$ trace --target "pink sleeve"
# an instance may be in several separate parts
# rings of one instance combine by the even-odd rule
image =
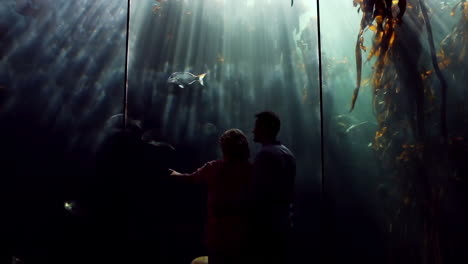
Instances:
[[[208,178],[209,178],[209,175],[213,173],[213,169],[214,167],[215,161],[210,161],[205,164],[192,173],[188,174],[183,174],[180,176],[185,176],[190,181],[196,183],[206,183]]]

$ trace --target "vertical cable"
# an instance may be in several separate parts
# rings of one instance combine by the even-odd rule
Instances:
[[[320,126],[321,148],[321,166],[320,189],[320,198],[323,203],[324,196],[325,175],[324,148],[324,125],[323,102],[323,93],[322,66],[321,38],[320,21],[320,9],[319,4],[320,0],[317,0],[317,20],[318,48],[319,70],[319,81],[320,103]]]
[[[126,34],[126,46],[125,61],[125,65],[124,86],[123,107],[123,129],[125,132],[127,125],[127,114],[128,108],[127,104],[128,90],[128,66],[129,48],[129,44],[130,16],[130,12],[131,6],[130,4],[131,0],[128,0],[127,5],[127,13]]]
[[[322,252],[319,257],[319,260],[323,262],[326,258],[328,263],[330,261],[329,256],[330,252],[329,251],[331,247],[330,238],[327,233],[333,229],[330,230],[330,225],[329,221],[333,219],[329,217],[327,207],[325,199],[325,167],[324,144],[324,130],[323,97],[323,87],[322,64],[321,34],[320,17],[320,6],[319,4],[320,0],[316,0],[317,6],[317,33],[319,68],[319,78],[320,112],[320,122],[321,154],[321,166],[320,189],[320,222],[320,226],[319,239],[322,245]],[[334,261],[332,258],[332,264]]]

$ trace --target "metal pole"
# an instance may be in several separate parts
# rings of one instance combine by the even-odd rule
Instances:
[[[130,18],[131,0],[128,0],[127,5],[127,13],[126,34],[126,46],[125,61],[125,65],[124,86],[123,107],[123,129],[125,132],[127,125],[127,114],[128,108],[127,104],[128,90],[128,67],[129,47],[129,38],[130,22]]]
[[[321,146],[321,166],[320,189],[320,198],[323,203],[324,196],[323,198],[324,193],[325,181],[325,164],[324,159],[325,161],[324,152],[324,125],[323,102],[323,91],[322,68],[322,63],[321,40],[320,16],[320,6],[319,4],[320,0],[316,0],[317,6],[317,25],[318,43],[319,75],[319,81],[320,103],[320,124]]]

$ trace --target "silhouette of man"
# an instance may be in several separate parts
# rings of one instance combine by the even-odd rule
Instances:
[[[290,213],[296,169],[296,163],[295,158],[291,151],[277,140],[276,137],[280,129],[280,119],[274,112],[266,111],[256,114],[255,127],[253,131],[254,137],[254,141],[263,145],[254,160],[250,202],[251,212],[251,224],[250,228],[251,238],[251,247],[252,261],[259,264],[268,263],[286,264],[288,261],[288,234],[291,226],[290,219]]]

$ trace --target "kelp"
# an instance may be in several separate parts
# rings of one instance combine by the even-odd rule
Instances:
[[[418,0],[427,30],[428,41],[430,49],[431,54],[431,58],[435,73],[439,79],[441,84],[441,116],[440,120],[441,124],[441,135],[444,143],[446,143],[447,139],[446,113],[446,103],[447,83],[440,69],[438,64],[435,50],[431,24],[428,16],[428,12],[425,5],[422,0]]]
[[[451,16],[455,16],[458,8],[461,14],[459,20],[450,33],[442,40],[441,47],[437,55],[439,66],[442,70],[446,69],[450,70],[454,70],[460,67],[464,67],[466,62],[467,57],[468,37],[468,2],[463,0],[456,4],[451,12]]]
[[[444,263],[444,257],[440,246],[439,227],[441,212],[440,206],[447,190],[447,176],[453,172],[449,167],[448,157],[454,157],[453,149],[459,153],[466,153],[466,144],[463,135],[458,135],[456,141],[449,139],[446,124],[446,94],[448,85],[443,71],[456,72],[464,71],[466,62],[466,51],[468,44],[468,4],[463,0],[455,6],[452,14],[460,8],[462,14],[459,22],[441,44],[441,49],[436,53],[428,11],[423,0],[393,1],[376,1],[354,0],[355,7],[359,5],[358,11],[363,13],[355,47],[356,61],[356,86],[353,93],[350,112],[354,109],[361,84],[362,62],[362,51],[367,52],[367,62],[373,61],[371,80],[373,101],[372,106],[378,125],[372,144],[372,148],[389,180],[401,195],[395,198],[398,204],[388,217],[388,229],[393,241],[402,246],[397,250],[390,244],[389,263]],[[420,236],[422,242],[416,251],[409,244],[408,229],[412,229],[415,236]],[[373,32],[372,47],[365,49],[363,35],[367,29]],[[438,127],[440,132],[435,137],[433,130]],[[440,86],[437,86],[434,77],[439,80]],[[446,146],[455,142],[457,147]],[[429,48],[428,52],[424,48],[425,43]],[[438,112],[441,118],[434,118]],[[426,42],[421,39],[426,34]],[[440,135],[444,140],[440,141]]]
[[[360,29],[358,34],[355,48],[356,64],[356,72],[357,76],[356,85],[353,94],[350,112],[353,110],[356,102],[361,84],[362,66],[362,54],[361,50],[367,51],[366,50],[363,44],[364,39],[363,36],[364,31],[368,28],[376,32],[376,36],[374,40],[374,45],[368,57],[368,61],[374,56],[378,56],[382,53],[385,54],[391,44],[393,44],[394,39],[393,30],[395,21],[401,21],[406,10],[406,1],[398,1],[399,12],[396,18],[394,20],[392,13],[393,0],[354,0],[353,2],[354,6],[360,5],[358,11],[362,10],[362,17],[360,25]],[[378,24],[376,26],[372,25],[374,21]]]

